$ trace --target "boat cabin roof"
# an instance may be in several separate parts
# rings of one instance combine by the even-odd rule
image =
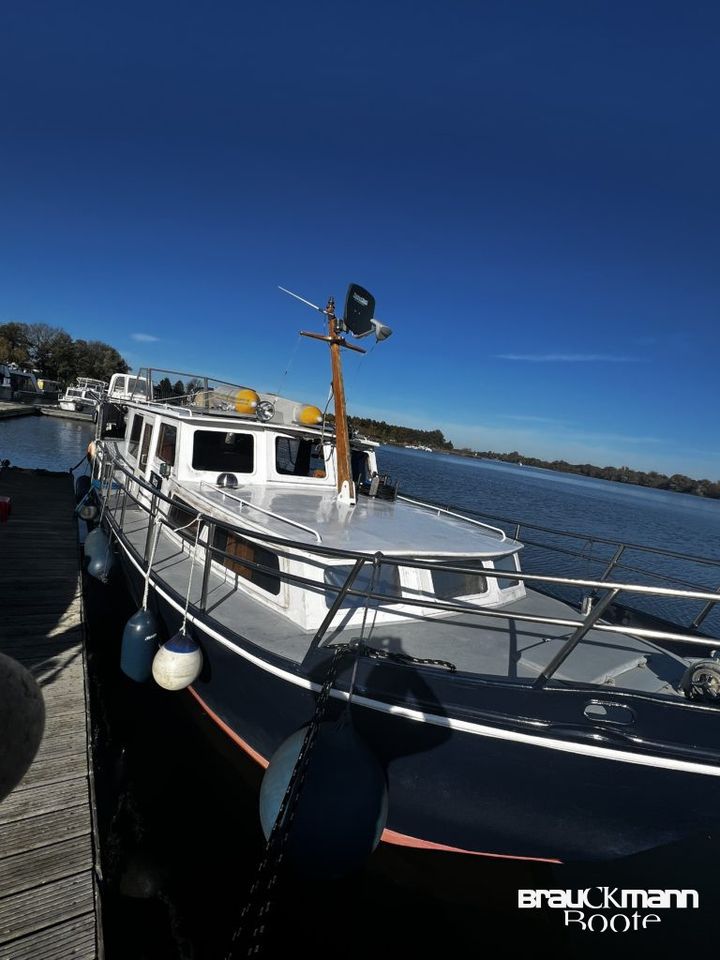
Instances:
[[[523,545],[511,539],[503,539],[483,526],[450,514],[400,500],[391,501],[361,495],[353,508],[339,503],[334,490],[290,490],[278,484],[249,485],[228,491],[205,482],[190,481],[182,484],[176,491],[178,496],[189,493],[196,506],[204,501],[208,506],[229,513],[237,524],[258,526],[275,536],[311,543],[321,542],[324,547],[368,553],[379,550],[390,555],[407,556],[487,558],[517,552]]]
[[[219,416],[155,402],[131,401],[128,405],[127,439],[118,448],[134,471],[139,467],[148,480],[161,484],[162,492],[186,502],[190,507],[213,514],[220,510],[230,523],[254,528],[291,541],[360,553],[380,552],[400,556],[456,558],[489,558],[517,552],[523,546],[486,524],[405,500],[360,495],[353,506],[338,501],[334,470],[334,436],[316,427],[238,416]],[[233,468],[199,469],[195,455],[204,450],[209,431],[225,433],[252,434],[256,440],[247,474]],[[276,442],[289,435],[324,445],[326,461],[321,477],[278,474]],[[177,433],[173,440],[171,473],[163,481],[157,474],[162,458],[157,451],[163,451],[162,423],[175,426]],[[357,439],[352,444],[355,451],[365,452],[370,470],[375,470],[374,444]],[[238,485],[229,489],[216,483],[229,469]],[[135,424],[135,414],[143,417],[142,436]],[[145,444],[145,422],[154,431]]]

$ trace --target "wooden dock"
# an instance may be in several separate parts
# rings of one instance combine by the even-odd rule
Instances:
[[[12,497],[12,512],[8,523],[0,526],[0,651],[21,661],[32,672],[43,690],[47,722],[41,746],[25,778],[0,805],[0,960],[94,960],[103,956],[97,884],[99,864],[93,814],[93,780],[88,758],[88,721],[80,563],[72,484],[70,476],[15,468],[0,471],[0,495]]]
[[[96,420],[94,414],[63,410],[58,407],[42,406],[38,409],[42,415],[55,417],[59,418],[92,423]]]
[[[11,402],[0,401],[0,419],[12,418],[17,417],[38,414],[38,408],[34,405]]]

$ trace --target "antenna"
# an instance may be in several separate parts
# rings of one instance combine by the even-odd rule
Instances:
[[[377,341],[382,341],[390,337],[393,330],[373,317],[375,302],[374,296],[358,284],[351,283],[348,288],[343,319],[337,319],[338,332],[350,332],[354,338],[360,339],[374,332]],[[288,289],[278,285],[279,289],[315,310],[330,317],[329,307],[322,308]],[[343,346],[350,346],[343,342]]]
[[[293,292],[279,285],[278,284],[278,289],[288,294],[298,300],[304,303],[317,311],[327,315],[327,309],[318,306],[312,303],[304,298]]]
[[[348,331],[358,338],[363,337],[374,331],[378,340],[386,339],[392,331],[372,318],[376,300],[368,291],[356,284],[350,284],[347,292],[345,315],[342,319],[335,316],[335,298],[330,297],[324,309],[295,293],[279,285],[279,289],[327,317],[327,335],[302,330],[300,335],[327,342],[330,348],[332,376],[332,388],[335,410],[336,465],[338,502],[349,505],[356,504],[356,493],[352,475],[349,436],[341,362],[341,347],[365,354],[365,349],[347,342],[342,334]]]

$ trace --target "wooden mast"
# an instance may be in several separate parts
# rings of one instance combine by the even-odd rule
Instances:
[[[330,340],[332,380],[335,414],[337,490],[339,495],[343,495],[343,484],[347,483],[347,498],[354,503],[356,499],[356,494],[351,469],[350,446],[341,358],[341,348],[342,342],[338,336],[338,325],[334,310],[334,298],[330,297],[327,305],[328,325]]]
[[[328,342],[330,347],[335,418],[336,452],[336,464],[338,499],[348,503],[356,503],[356,492],[351,470],[350,446],[341,358],[341,347],[364,353],[364,349],[348,343],[340,334],[339,324],[335,314],[335,300],[331,296],[324,311],[328,319],[328,335],[324,336],[311,332],[301,331],[301,335]]]

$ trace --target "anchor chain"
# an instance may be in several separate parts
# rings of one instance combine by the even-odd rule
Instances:
[[[324,717],[331,690],[334,685],[340,661],[349,651],[350,645],[344,644],[336,647],[294,768],[269,837],[238,926],[231,939],[231,946],[224,960],[236,960],[243,938],[248,945],[244,956],[251,957],[261,954],[265,930],[284,857],[284,849],[293,822],[305,779],[310,755],[314,745],[319,727]]]
[[[247,944],[245,957],[259,956],[262,951],[265,932],[283,863],[286,843],[290,833],[307,772],[309,760],[320,725],[325,715],[331,691],[335,683],[340,662],[346,654],[354,654],[354,664],[350,684],[348,708],[352,699],[360,655],[407,665],[411,664],[437,666],[453,672],[457,669],[450,661],[428,658],[417,658],[407,654],[376,649],[364,642],[369,604],[381,561],[377,554],[373,562],[373,574],[368,587],[360,637],[343,644],[336,645],[300,750],[277,815],[268,839],[237,928],[234,932],[225,960],[236,960],[243,941]],[[368,640],[373,631],[374,622],[368,633]]]
[[[418,658],[408,654],[384,650],[372,647],[359,642],[355,645],[351,645],[352,649],[356,649],[360,655],[364,655],[374,659],[391,661],[404,665],[425,665],[442,667],[452,672],[456,671],[456,665],[449,661],[440,659],[424,658]]]

